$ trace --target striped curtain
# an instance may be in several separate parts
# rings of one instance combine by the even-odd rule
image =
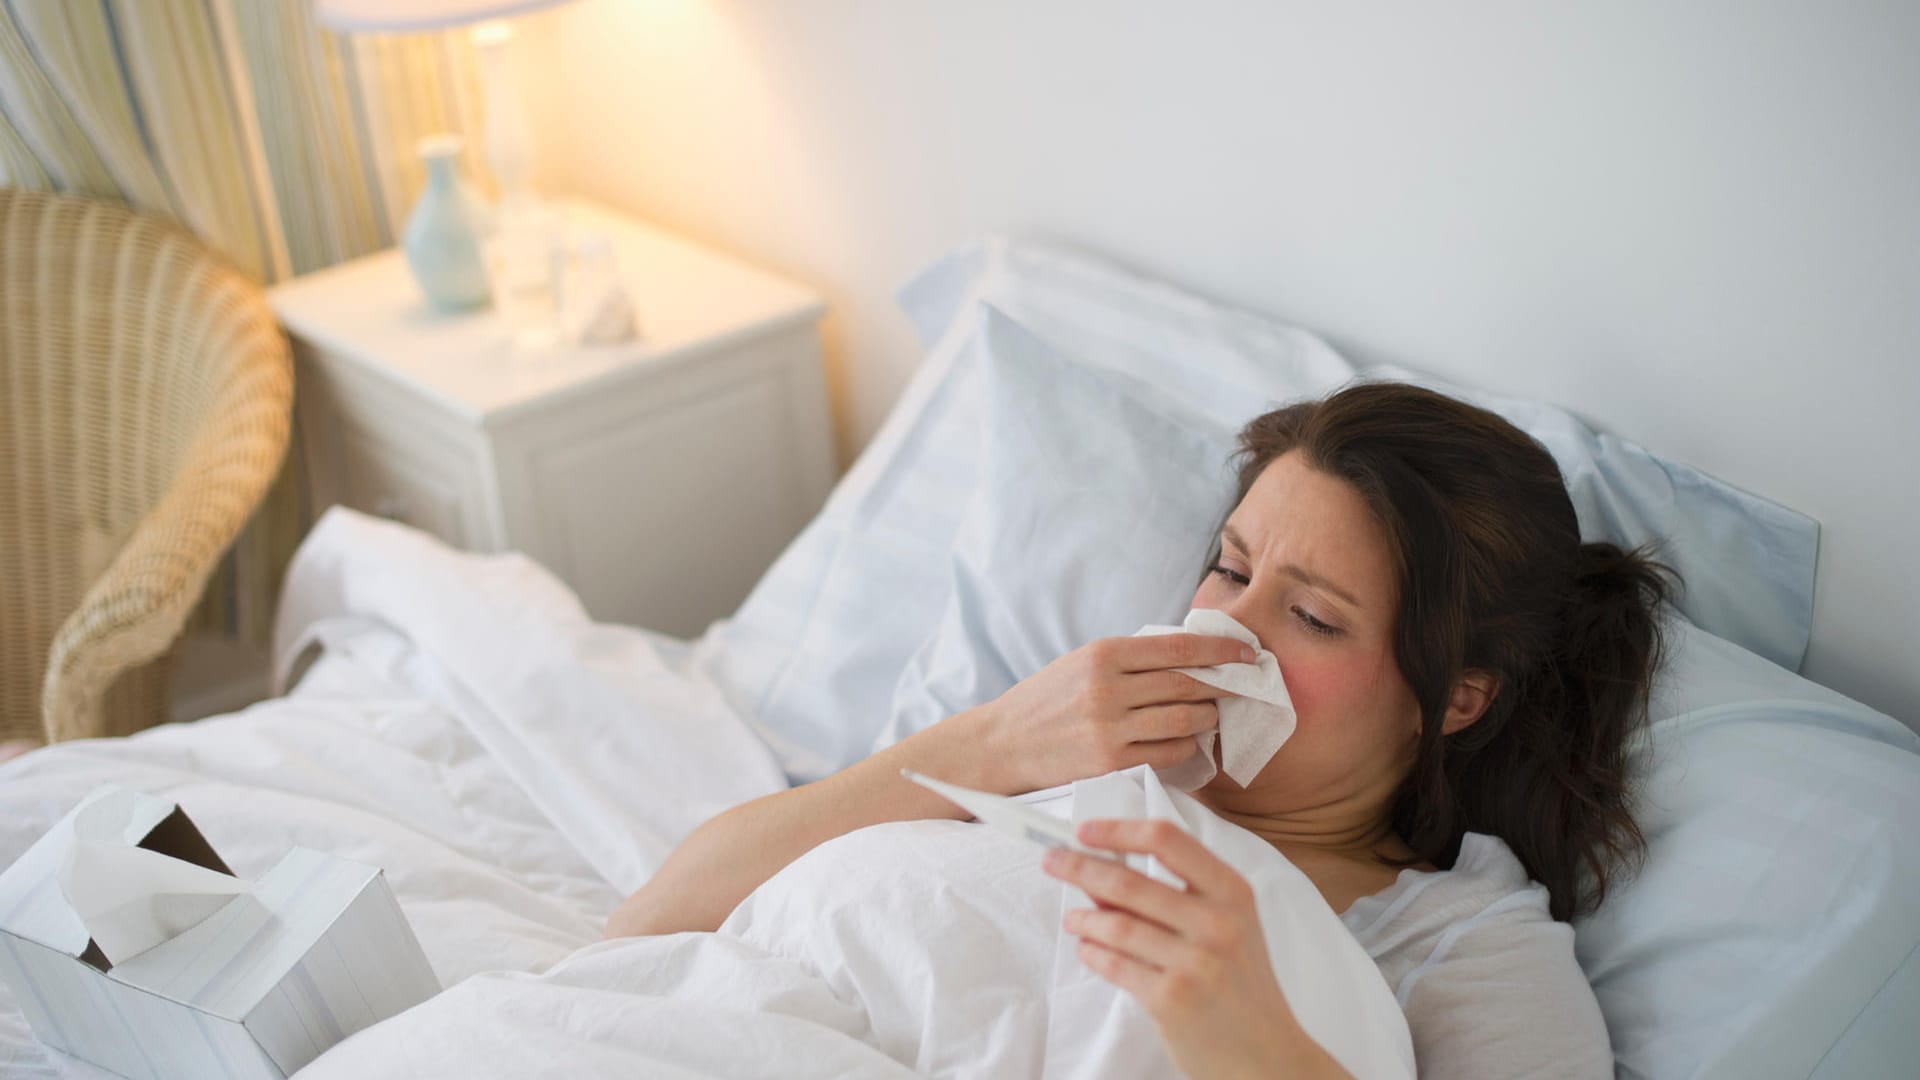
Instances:
[[[427,133],[480,131],[479,94],[474,61],[464,34],[342,35],[314,25],[308,0],[0,0],[0,184],[109,198],[180,222],[265,284],[391,246],[424,180],[414,146]],[[298,453],[292,453],[280,480],[211,583],[194,626],[264,644],[282,571],[308,524]],[[465,173],[487,185],[484,163],[469,152]]]

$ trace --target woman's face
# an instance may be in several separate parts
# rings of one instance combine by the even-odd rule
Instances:
[[[1252,813],[1325,812],[1343,817],[1385,805],[1411,762],[1419,728],[1419,708],[1394,659],[1393,640],[1398,602],[1396,579],[1386,535],[1360,495],[1343,481],[1310,467],[1299,452],[1287,452],[1266,467],[1224,526],[1219,560],[1195,593],[1192,607],[1220,609],[1255,633],[1277,659],[1298,717],[1295,733],[1245,790],[1221,773],[1204,790],[1218,808]]]

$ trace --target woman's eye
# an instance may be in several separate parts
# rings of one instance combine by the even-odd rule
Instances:
[[[1303,627],[1313,634],[1330,637],[1342,634],[1342,629],[1318,619],[1301,607],[1295,606],[1290,609]],[[1214,563],[1208,567],[1208,572],[1241,587],[1249,586],[1251,579],[1247,575],[1231,569],[1220,563]]]
[[[1321,635],[1332,636],[1340,633],[1340,629],[1318,619],[1300,607],[1296,606],[1291,609],[1297,618],[1310,632]]]
[[[1217,575],[1236,584],[1244,586],[1250,583],[1250,578],[1245,575],[1230,569],[1219,563],[1216,563],[1209,567],[1209,572]]]

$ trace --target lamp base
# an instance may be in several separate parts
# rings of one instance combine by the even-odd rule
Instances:
[[[400,243],[410,270],[430,303],[442,311],[461,311],[486,306],[492,293],[482,256],[482,246],[489,224],[486,208],[472,188],[458,174],[456,165],[463,141],[456,135],[435,135],[422,140],[418,150],[427,168],[427,182],[404,226]]]

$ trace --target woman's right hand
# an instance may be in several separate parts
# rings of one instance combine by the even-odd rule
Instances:
[[[1181,763],[1199,751],[1193,736],[1218,727],[1216,700],[1227,693],[1173,669],[1252,661],[1257,654],[1250,647],[1230,638],[1181,633],[1101,639],[1063,655],[984,706],[954,716],[982,724],[996,764],[992,787],[1009,794],[1037,790],[1142,764],[1164,769]]]

